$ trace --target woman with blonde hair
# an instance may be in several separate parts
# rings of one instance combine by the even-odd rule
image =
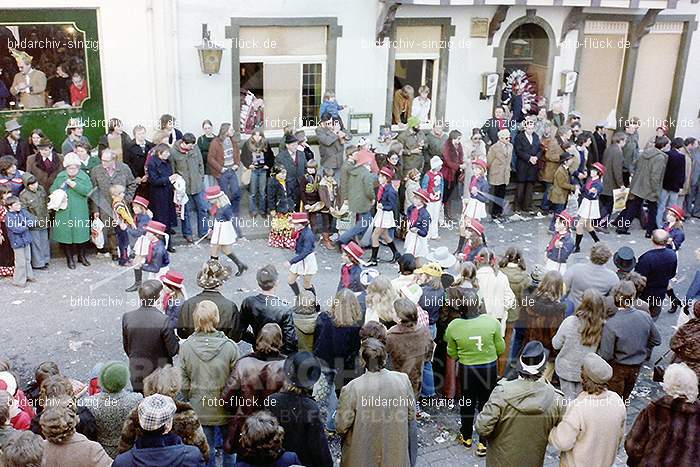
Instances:
[[[193,315],[195,333],[191,335],[180,345],[180,353],[183,385],[182,390],[183,398],[192,405],[199,419],[210,447],[210,457],[207,461],[209,466],[216,467],[216,458],[215,440],[219,434],[222,438],[228,437],[227,415],[223,406],[211,402],[218,400],[231,371],[239,356],[238,346],[222,332],[216,329],[219,323],[219,311],[217,305],[209,300],[199,301]],[[223,466],[232,467],[235,461],[232,455],[222,452]]]
[[[515,306],[508,309],[505,335],[506,351],[499,356],[500,364],[504,365],[509,356],[511,339],[515,323],[519,318],[524,301],[523,299],[524,291],[531,285],[532,281],[530,274],[528,274],[524,254],[519,248],[513,246],[508,248],[499,261],[499,268],[502,273],[506,275],[511,289],[515,297]]]
[[[584,292],[581,303],[573,316],[566,317],[552,339],[552,348],[559,351],[555,361],[555,371],[559,377],[561,390],[569,400],[575,399],[582,390],[581,377],[581,368],[584,358],[587,354],[596,352],[602,336],[603,327],[606,317],[606,306],[604,298],[601,293],[593,289],[588,289]]]
[[[545,374],[545,379],[550,380],[554,370],[553,362],[554,358],[552,342],[552,338],[563,321],[567,307],[562,301],[563,291],[563,279],[560,273],[556,271],[549,271],[545,275],[524,309],[526,316],[526,326],[524,342],[536,340],[541,342],[544,347],[549,351],[549,362]]]
[[[388,329],[398,322],[394,307],[394,302],[399,298],[397,293],[390,280],[385,275],[379,275],[368,286],[365,300],[366,308],[364,322],[373,321],[377,321],[385,325]]]
[[[510,286],[508,278],[498,267],[497,258],[493,250],[486,248],[482,248],[475,258],[475,262],[477,269],[477,279],[479,283],[479,292],[484,301],[487,314],[494,317],[500,322],[502,331],[502,337],[506,334],[508,311],[516,306],[516,298]],[[504,369],[499,368],[500,372]]]
[[[321,381],[326,387],[320,400],[327,408],[326,427],[332,432],[335,428],[334,413],[337,407],[338,401],[337,396],[344,383],[361,374],[361,367],[358,360],[359,356],[360,340],[359,332],[363,323],[360,305],[355,294],[348,289],[343,288],[337,292],[329,310],[320,313],[317,319],[315,332],[313,354],[322,361],[323,377]],[[336,378],[337,373],[342,373],[342,377]]]

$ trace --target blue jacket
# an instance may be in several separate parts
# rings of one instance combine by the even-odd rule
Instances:
[[[315,246],[315,237],[309,225],[306,225],[302,230],[296,242],[295,251],[296,255],[290,260],[290,264],[294,264],[306,258],[310,254],[314,252]]]
[[[361,292],[365,290],[365,287],[362,285],[360,280],[362,271],[362,267],[358,264],[353,264],[350,269],[350,283],[348,289],[354,292]],[[344,265],[341,265],[341,277],[338,284],[337,291],[338,291],[344,288],[342,280],[342,269]]]
[[[136,228],[131,228],[127,231],[131,237],[137,238],[145,234],[146,230],[145,229],[148,223],[151,219],[151,216],[146,213],[141,213],[134,216]]]
[[[228,203],[228,205],[221,207],[217,208],[216,213],[214,216],[215,221],[222,222],[227,222],[231,221],[234,217],[234,213],[232,205]]]
[[[594,200],[598,199],[603,190],[603,182],[599,179],[592,183],[591,187],[596,189],[595,193],[586,189],[586,184],[582,184],[581,193],[583,197],[590,200]]]
[[[579,164],[577,169],[572,174],[572,179],[574,180],[574,184],[578,184],[582,186],[585,182],[585,180],[578,179],[578,175],[586,170],[586,165],[585,152],[577,149],[579,156]]]
[[[136,439],[135,444],[133,448],[117,456],[114,460],[112,467],[127,467],[138,466],[161,467],[202,467],[206,465],[199,448],[184,444],[179,436],[173,433],[169,433],[161,436],[144,436]]]
[[[668,232],[671,239],[673,243],[673,246],[669,245],[668,248],[675,250],[679,250],[685,239],[685,235],[683,229],[675,227]],[[669,223],[665,223],[663,228],[666,229]]]
[[[319,116],[322,116],[326,111],[334,117],[338,117],[340,110],[344,107],[337,102],[338,101],[333,101],[323,100],[321,104],[320,109]]]
[[[349,370],[354,369],[357,362],[357,358],[359,354],[360,344],[359,334],[362,322],[355,323],[354,325],[341,327],[336,326],[330,315],[326,312],[321,312],[317,317],[314,335],[314,341],[313,352],[315,356],[323,361],[330,369],[343,370]]]
[[[427,312],[429,316],[429,324],[435,324],[439,317],[443,305],[445,292],[443,288],[434,288],[425,284],[421,286],[423,292],[419,300],[419,306]]]
[[[673,192],[678,192],[683,186],[687,175],[685,172],[685,156],[676,149],[671,149],[666,153],[668,157],[662,185],[663,189]]]
[[[490,186],[485,176],[482,176],[477,179],[476,188],[481,193],[478,193],[472,197],[482,202],[486,203],[490,200],[484,195],[484,193],[488,194],[489,192]]]
[[[295,201],[289,181],[288,180],[284,186],[274,177],[268,178],[266,198],[267,196],[267,206],[268,212],[274,210],[278,213],[288,213],[293,211],[295,206]]]
[[[693,300],[700,297],[700,270],[696,271],[696,272],[692,282],[686,293],[686,300]]]
[[[675,276],[677,268],[677,256],[675,252],[667,248],[654,248],[641,255],[634,270],[647,278],[647,283],[645,288],[638,297],[645,300],[650,297],[660,300],[665,296],[669,282]]]
[[[563,245],[560,249],[555,247],[546,252],[546,256],[549,260],[560,263],[566,263],[569,257],[572,253],[575,246],[571,233],[567,233],[561,240]]]
[[[267,463],[263,464],[257,463],[250,463],[243,458],[239,456],[239,457],[234,467],[262,467],[263,465],[266,467],[288,467],[292,466],[301,465],[299,458],[295,452],[286,451],[273,463]]]
[[[411,214],[416,207],[412,205],[407,209],[407,213],[409,225],[409,231],[413,226],[418,228],[417,236],[425,237],[427,236],[430,223],[431,219],[430,215],[425,207],[424,207],[419,210],[418,217],[415,223],[411,224],[410,222]]]
[[[396,190],[390,182],[384,186],[384,190],[380,202],[384,211],[393,211],[398,209],[398,194]]]
[[[29,213],[26,209],[22,208],[19,212],[9,211],[7,213],[6,222],[10,244],[13,249],[20,249],[31,244],[32,237],[28,227],[32,226],[37,221],[36,217]]]
[[[433,187],[433,191],[440,194],[442,196],[444,189],[444,178],[440,172],[435,176],[439,177],[440,183],[436,186]],[[430,195],[434,194],[429,191],[430,178],[428,171],[422,178],[421,186],[424,190],[428,191]]]
[[[163,240],[159,240],[156,244],[154,248],[152,253],[151,260],[146,262],[142,267],[142,271],[153,272],[158,272],[162,268],[169,265],[169,253],[168,253]]]

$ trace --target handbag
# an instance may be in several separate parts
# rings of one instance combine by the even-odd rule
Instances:
[[[662,362],[667,355],[671,352],[671,349],[668,349],[654,364],[652,376],[652,381],[662,383],[663,381],[666,369],[668,364]]]
[[[241,171],[240,183],[241,185],[246,186],[250,185],[252,174],[252,170],[249,168],[243,168],[242,173]]]

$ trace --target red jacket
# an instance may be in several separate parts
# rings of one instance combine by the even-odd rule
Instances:
[[[443,145],[443,165],[441,171],[442,176],[447,183],[453,183],[456,179],[462,163],[464,159],[463,148],[461,144],[455,147],[451,142],[449,138]]]

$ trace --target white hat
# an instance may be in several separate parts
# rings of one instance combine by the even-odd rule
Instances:
[[[430,166],[432,170],[435,170],[441,168],[443,164],[443,162],[441,158],[437,156],[433,156],[430,160]]]
[[[365,287],[369,285],[374,279],[380,275],[379,270],[372,268],[368,268],[370,269],[365,269],[361,272],[360,277],[360,283]]]
[[[418,303],[423,293],[422,287],[415,283],[404,285],[400,290],[401,294],[415,304],[419,304]]]
[[[426,259],[430,262],[434,262],[438,263],[442,267],[446,269],[454,266],[457,261],[456,257],[450,253],[449,248],[442,246],[444,247],[439,247],[431,251],[426,255]]]
[[[362,146],[366,146],[371,142],[367,138],[363,136],[364,137],[360,137],[357,143],[357,146],[362,147]]]
[[[0,390],[3,390],[9,393],[11,397],[15,397],[14,396],[17,390],[17,382],[13,374],[4,370],[3,372],[0,372]]]
[[[72,165],[80,166],[81,165],[81,161],[79,157],[76,153],[72,152],[68,152],[64,157],[63,162],[63,166],[64,168],[68,167]]]

